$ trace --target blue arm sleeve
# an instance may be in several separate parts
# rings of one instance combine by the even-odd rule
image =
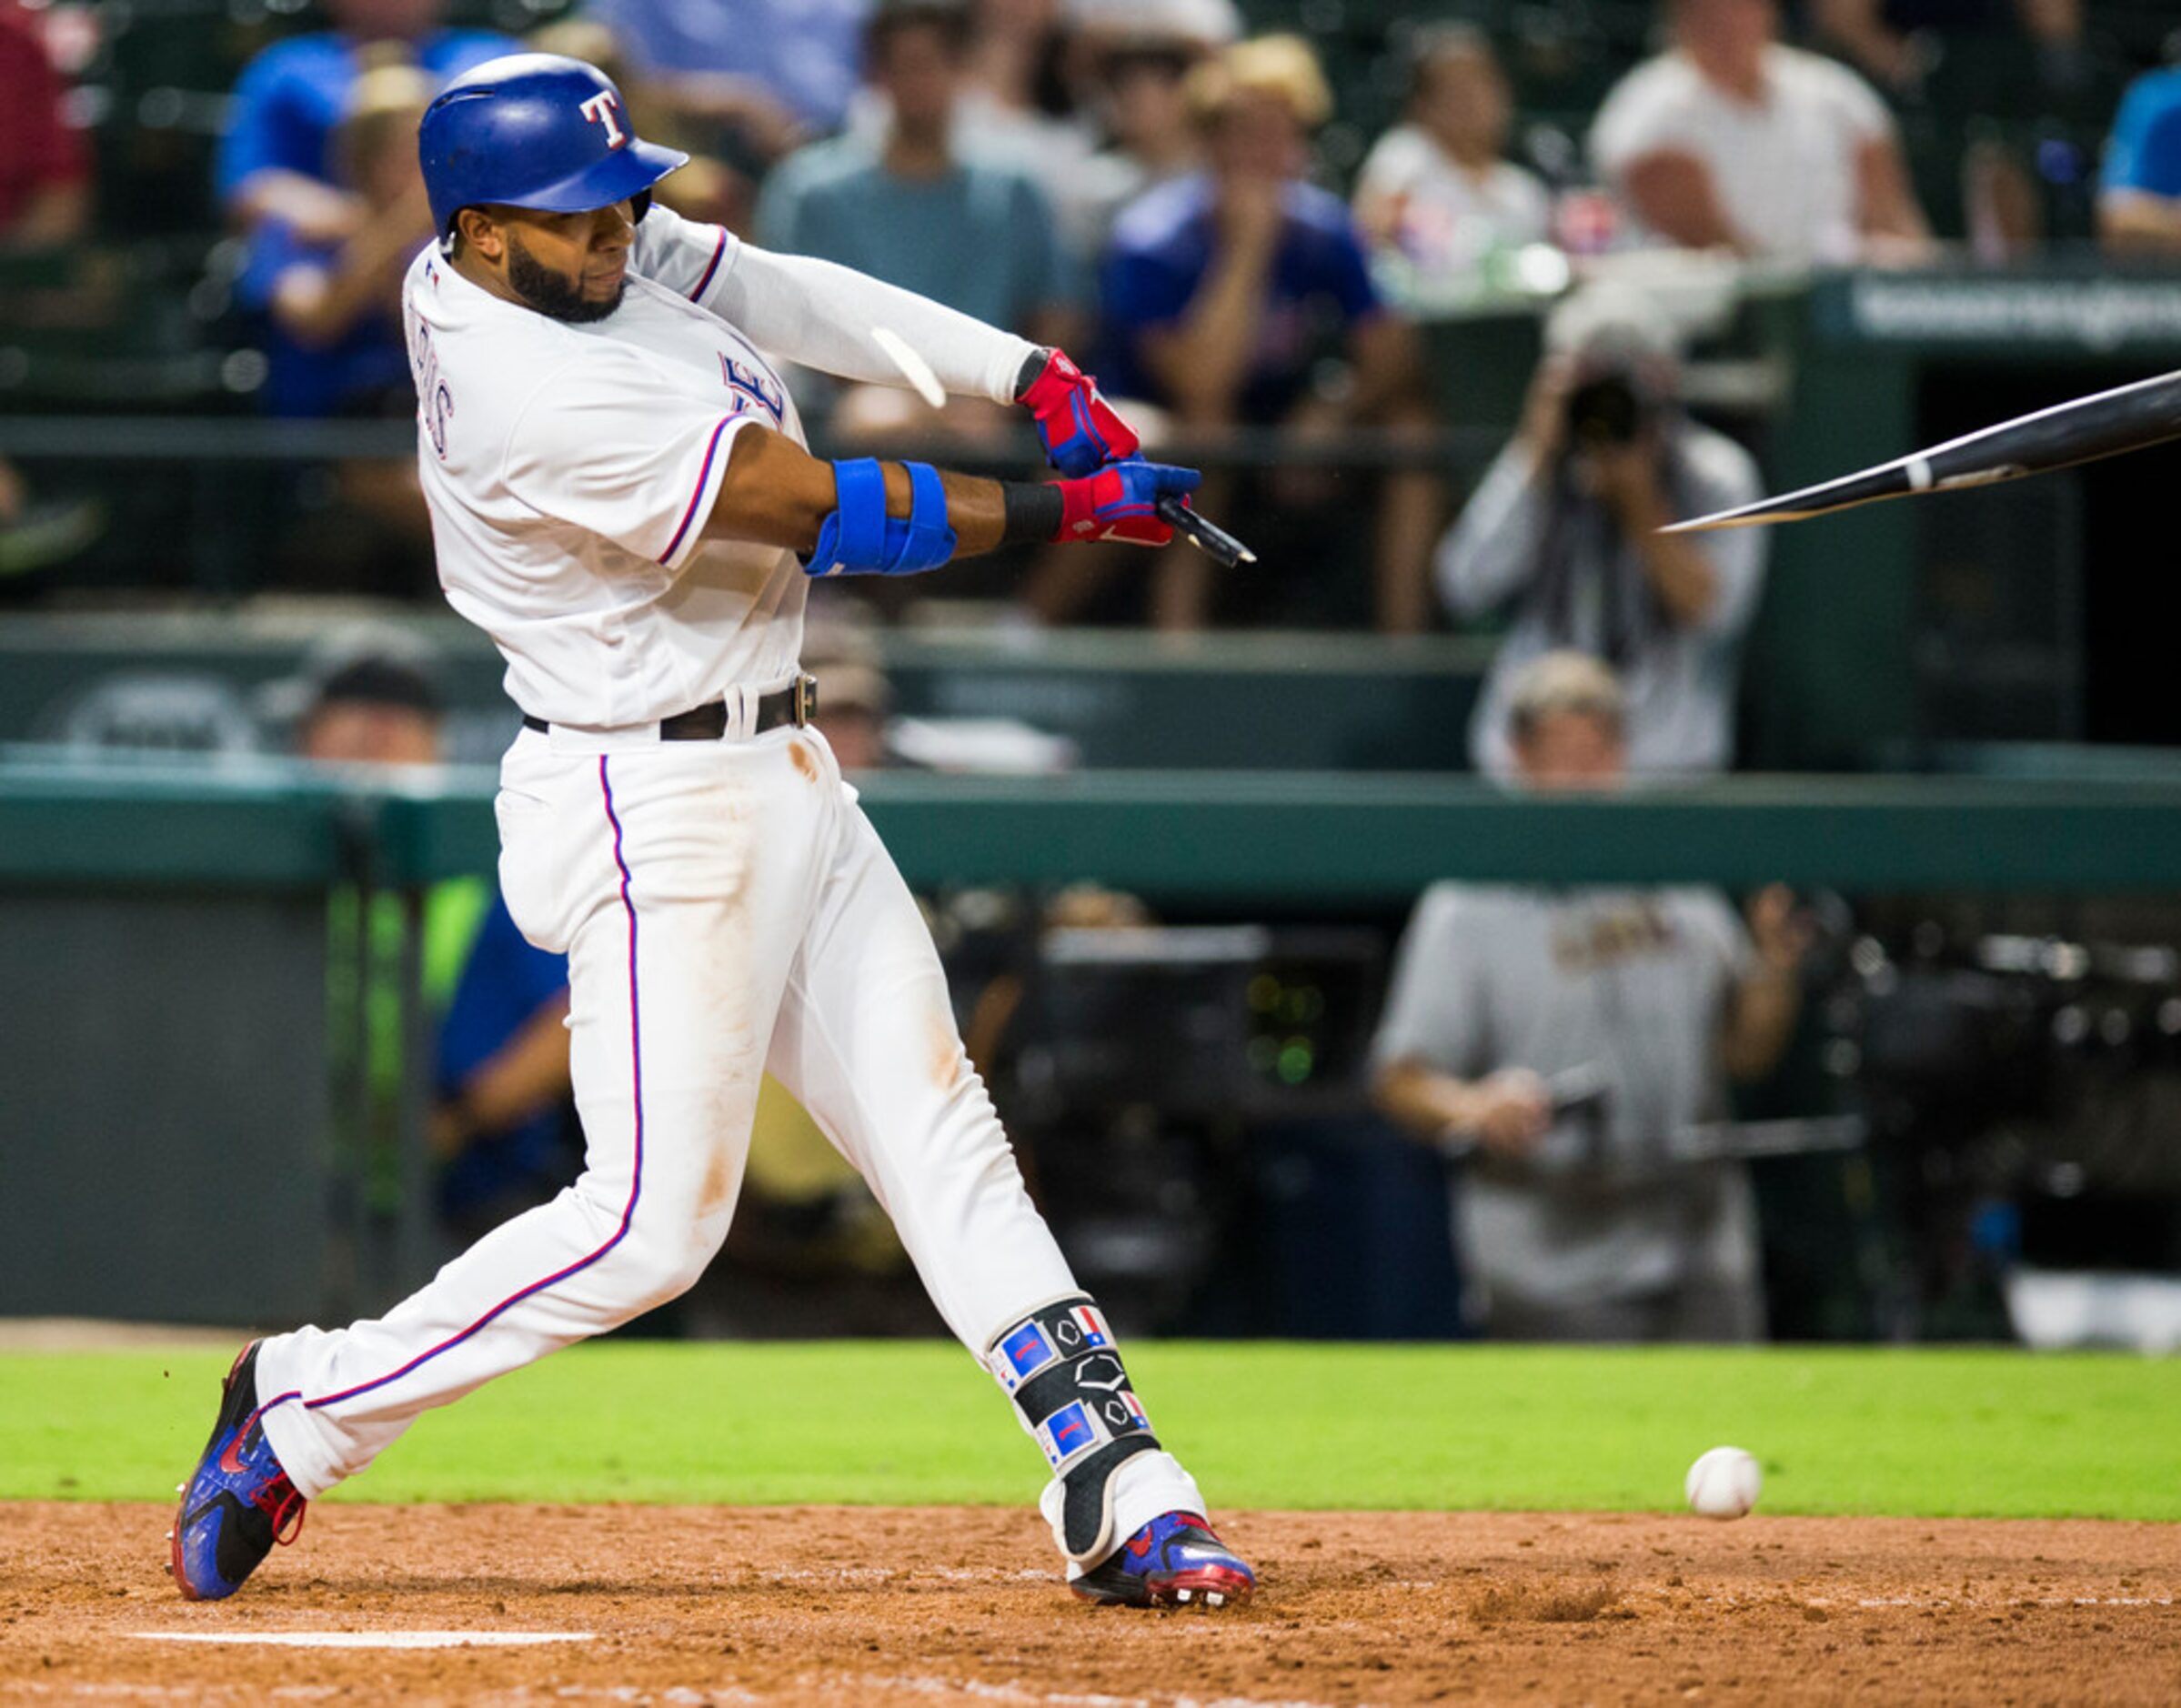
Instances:
[[[802,568],[812,577],[867,573],[906,576],[936,568],[951,558],[959,541],[949,521],[948,504],[940,477],[930,464],[905,463],[911,487],[910,515],[904,519],[887,516],[882,467],[873,458],[836,462],[837,508],[823,521],[816,545]]]

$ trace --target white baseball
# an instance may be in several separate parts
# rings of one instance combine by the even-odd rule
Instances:
[[[1702,1454],[1690,1468],[1683,1486],[1689,1506],[1698,1514],[1717,1519],[1734,1519],[1745,1515],[1756,1503],[1762,1488],[1762,1475],[1756,1460],[1745,1451],[1733,1446],[1718,1446]]]

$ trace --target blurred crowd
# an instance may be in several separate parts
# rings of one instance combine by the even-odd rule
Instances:
[[[1267,548],[1260,574],[1221,578],[1191,552],[1029,554],[1003,567],[1013,621],[1371,625],[1390,635],[1480,625],[1501,637],[1468,736],[1475,768],[1521,790],[1605,792],[1733,764],[1737,659],[1764,590],[1764,534],[1662,535],[1663,523],[1754,499],[1765,484],[1752,447],[1687,406],[1691,326],[1659,284],[1677,260],[1768,278],[1824,267],[2016,264],[2095,247],[2116,265],[2181,263],[2181,70],[2156,66],[2159,0],[2129,13],[2049,0],[1660,0],[1591,81],[1600,12],[1548,6],[1299,8],[1235,0],[602,0],[457,12],[452,0],[323,0],[324,16],[255,47],[197,124],[216,238],[190,298],[263,358],[246,391],[273,417],[403,420],[415,406],[397,316],[404,269],[433,233],[414,147],[417,119],[448,77],[524,47],[590,59],[618,80],[638,132],[691,155],[659,199],[759,245],[842,262],[1080,357],[1161,454],[1208,466],[1199,505]],[[1774,1074],[1800,1024],[1809,923],[1784,890],[1516,888],[1442,883],[1416,906],[1362,1074],[1382,1117],[1460,1168],[1453,1211],[1470,1323],[1522,1338],[1754,1338],[1765,1324],[1755,1210],[1727,1087]],[[562,965],[523,943],[488,885],[472,880],[433,895],[431,1131],[442,1223],[465,1239],[557,1190],[573,1168]],[[124,241],[143,206],[100,130],[118,121],[89,77],[106,8],[0,0],[0,278],[101,240]],[[813,1238],[859,1280],[900,1271],[860,1190],[802,1113],[776,1097],[760,1109],[742,1311],[785,1309],[761,1288],[782,1260],[807,1290]],[[355,457],[320,471],[278,579],[318,592],[425,593],[429,538],[407,461]],[[295,751],[323,764],[429,766],[443,758],[445,707],[428,666],[397,651],[324,659],[294,726]],[[1030,442],[1009,411],[797,377],[824,447],[918,445],[986,467],[1025,464]],[[875,649],[852,624],[805,652],[823,680],[824,733],[851,771],[903,756]],[[31,537],[78,541],[0,461],[0,577],[33,558]],[[988,1070],[1014,1013],[1007,973],[977,985],[970,1046]],[[1518,357],[1502,419],[1462,395],[1495,342]],[[1445,431],[1464,419],[1498,434],[1473,483],[1451,473]],[[395,1105],[402,1040],[367,1030],[363,1070]],[[1098,897],[1093,925],[1141,924],[1132,898]],[[1432,347],[1447,325],[1485,328],[1451,365]]]
[[[1432,449],[1449,418],[1474,419],[1460,363],[1433,362],[1420,327],[1542,303],[1628,256],[1685,251],[1760,270],[2020,259],[2094,238],[2118,257],[2181,256],[2181,72],[2154,67],[2156,7],[2104,17],[2078,0],[1668,0],[1631,27],[1577,111],[1564,106],[1602,50],[1574,12],[1445,20],[1390,7],[1327,11],[1317,36],[1266,29],[1285,9],[1199,0],[588,0],[568,12],[502,7],[534,23],[522,35],[457,22],[447,0],[324,0],[324,16],[257,49],[195,125],[212,132],[211,206],[227,232],[206,281],[265,362],[247,373],[261,407],[278,417],[403,417],[412,406],[397,317],[401,269],[430,231],[412,142],[417,117],[439,84],[484,59],[526,46],[593,59],[621,81],[639,130],[693,155],[661,199],[762,244],[841,261],[1080,357],[1174,455],[1227,447],[1201,506],[1243,516],[1284,544],[1267,575],[1221,578],[1181,550],[1152,566],[1089,552],[1022,566],[1008,594],[1036,621],[1345,623],[1413,633],[1523,598],[1513,566],[1529,545],[1569,625],[1571,566],[1601,553],[1583,527],[1540,525],[1519,502],[1524,461],[1553,500],[1593,499],[1622,521],[1743,489],[1746,468],[1681,422],[1661,346],[1635,446],[1619,469],[1551,464],[1573,365],[1563,348],[1538,376],[1520,435],[1449,536],[1462,492]],[[0,0],[0,249],[16,255],[126,230],[127,186],[91,171],[117,91],[69,85],[126,23],[105,9]],[[427,590],[428,548],[404,476],[357,463],[334,472],[347,548],[293,552],[340,591]],[[908,393],[811,380],[806,417],[834,444],[949,435],[1004,461],[1020,451],[1000,411],[957,403],[937,419]],[[1749,565],[1660,567],[1640,553],[1639,598],[1603,593],[1598,624],[1639,648],[1645,630],[1731,631],[1747,613]],[[0,526],[26,503],[23,482],[0,465]],[[407,566],[383,575],[356,565],[356,538]],[[1595,638],[1539,630],[1534,638],[1602,648]]]

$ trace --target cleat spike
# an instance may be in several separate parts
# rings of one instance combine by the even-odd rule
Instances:
[[[1184,1587],[1177,1590],[1176,1596],[1177,1601],[1181,1603],[1187,1603],[1191,1600],[1193,1592],[1191,1589]]]
[[[1216,1608],[1224,1605],[1225,1598],[1220,1592],[1207,1592],[1205,1599],[1207,1605]]]

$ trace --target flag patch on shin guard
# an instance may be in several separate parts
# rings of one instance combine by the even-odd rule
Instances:
[[[1080,1295],[1044,1306],[999,1336],[983,1361],[1005,1391],[1014,1398],[1022,1420],[1063,1485],[1063,1546],[1078,1562],[1095,1561],[1111,1550],[1111,1474],[1126,1458],[1160,1447],[1117,1352],[1111,1331],[1093,1301]]]
[[[1058,1472],[1070,1458],[1097,1444],[1100,1437],[1080,1400],[1070,1402],[1037,1426],[1037,1434],[1050,1465]]]
[[[1026,1380],[1053,1362],[1057,1355],[1040,1328],[1033,1319],[1002,1339],[990,1366],[1003,1387],[1010,1395]]]

